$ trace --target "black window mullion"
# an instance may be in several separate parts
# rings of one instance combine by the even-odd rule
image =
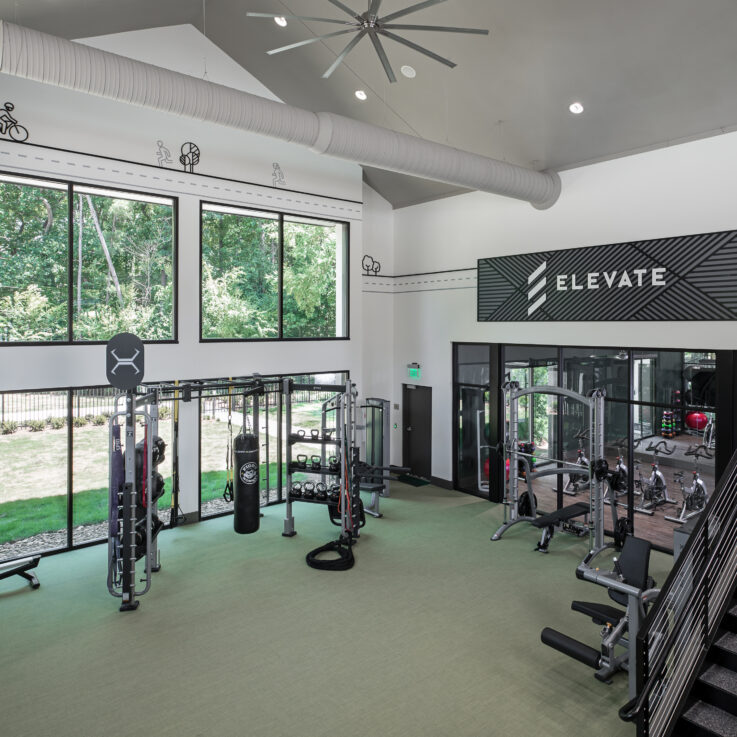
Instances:
[[[74,527],[73,510],[73,404],[74,392],[70,388],[67,393],[67,500],[67,548],[73,548],[73,531]]]
[[[283,301],[283,280],[284,258],[284,217],[283,213],[279,213],[279,233],[278,256],[278,336],[279,340],[283,339],[283,312],[284,308]]]
[[[68,210],[68,263],[67,268],[68,272],[67,279],[68,292],[67,299],[67,339],[70,344],[74,341],[73,314],[74,252],[74,192],[72,183],[67,184]]]

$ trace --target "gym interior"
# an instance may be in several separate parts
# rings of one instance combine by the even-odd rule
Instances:
[[[732,163],[737,155],[736,10],[728,2],[701,12],[693,73],[677,72],[696,20],[689,11],[663,25],[672,3],[550,9],[537,0],[525,11],[508,1],[265,1],[252,7],[216,0],[79,4],[0,0],[0,606],[0,684],[4,733],[31,737],[155,733],[161,735],[469,735],[737,736],[737,246]],[[521,72],[486,81],[504,45]],[[510,49],[544,39],[548,44],[523,63]],[[495,111],[509,85],[530,88],[537,101],[511,97]],[[590,86],[600,66],[608,66],[608,94]],[[572,52],[570,29],[597,41]],[[469,92],[470,79],[489,82],[489,98]],[[612,111],[625,99],[630,111],[626,126]],[[548,70],[581,72],[562,85]],[[619,64],[603,63],[616,45]]]

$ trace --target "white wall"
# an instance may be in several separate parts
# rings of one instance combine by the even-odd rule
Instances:
[[[299,146],[81,94],[25,80],[3,76],[3,96],[15,103],[15,117],[30,130],[29,146],[0,140],[0,170],[46,176],[176,196],[179,200],[178,344],[147,346],[146,380],[236,375],[350,370],[360,387],[361,369],[361,332],[360,261],[362,253],[362,187],[360,166],[314,154]],[[351,341],[199,344],[199,203],[201,199],[349,221],[351,225]],[[195,72],[207,59],[208,79],[258,93],[265,88],[189,25],[94,38],[92,45],[158,63],[186,72]],[[105,384],[104,346],[0,347],[0,390]],[[176,160],[180,144],[190,139],[199,145],[203,156],[195,177],[182,171]],[[165,170],[157,167],[157,140],[164,140],[176,162]],[[287,187],[272,187],[273,163],[278,161],[287,180]]]
[[[473,193],[395,211],[395,274],[409,274],[476,267],[476,259],[510,254],[619,243],[629,241],[737,229],[733,162],[737,159],[737,133],[716,137],[562,172],[563,191],[559,202],[549,210],[539,211],[525,203],[488,194]],[[737,348],[737,330],[732,322],[582,323],[476,323],[476,280],[473,270],[422,277],[436,283],[410,286],[391,297],[395,311],[395,388],[407,381],[405,365],[412,360],[422,363],[422,384],[433,387],[433,476],[452,478],[451,415],[452,386],[451,343],[455,341],[692,348]]]
[[[29,146],[0,139],[0,171],[50,177],[175,196],[179,202],[178,265],[178,343],[146,346],[146,380],[270,374],[319,373],[347,369],[361,391],[363,313],[360,268],[362,253],[362,186],[360,166],[318,155],[300,146],[19,79],[2,76],[3,99],[15,103],[15,118],[30,131]],[[293,342],[199,343],[199,206],[202,199],[350,222],[350,340]],[[89,44],[202,77],[206,63],[208,80],[272,97],[271,93],[189,25],[90,39]],[[5,346],[0,346],[0,391],[106,384],[104,346]],[[195,404],[182,407],[182,511],[189,514],[197,510],[197,414]],[[188,140],[200,146],[201,160],[195,175],[183,172],[178,162],[179,148]],[[158,168],[158,140],[162,140],[175,160],[168,168]],[[280,164],[287,186],[273,185],[274,162]]]

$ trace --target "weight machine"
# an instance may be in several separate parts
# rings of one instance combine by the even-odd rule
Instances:
[[[571,609],[591,618],[593,623],[602,627],[601,633],[602,641],[599,651],[548,626],[541,631],[541,642],[594,669],[596,679],[609,684],[616,671],[628,671],[629,698],[637,696],[637,648],[636,635],[645,617],[647,608],[657,597],[659,590],[655,588],[655,583],[649,576],[650,542],[631,536],[626,536],[619,559],[613,558],[613,571],[603,571],[600,565],[595,565],[594,560],[602,549],[592,550],[576,570],[577,577],[607,588],[609,596],[616,604],[626,607],[624,610],[595,602],[572,601]]]
[[[542,552],[548,552],[548,545],[556,527],[566,527],[581,534],[589,533],[590,547],[597,550],[604,546],[604,506],[603,502],[606,474],[594,473],[593,467],[601,468],[606,463],[604,455],[604,389],[594,389],[588,397],[558,386],[534,386],[520,389],[519,382],[508,382],[502,387],[504,406],[509,408],[509,424],[504,445],[504,465],[510,470],[505,486],[503,523],[490,539],[497,542],[509,528],[521,522],[526,522],[543,531],[536,549]],[[556,466],[532,470],[532,455],[519,450],[519,401],[522,397],[535,394],[550,394],[569,399],[581,404],[588,410],[588,429],[585,434],[589,445],[587,457],[592,460],[588,469],[581,465],[558,459],[550,459]],[[572,472],[590,477],[590,499],[588,503],[580,502],[565,507],[546,515],[538,516],[533,486],[534,480],[546,476],[568,474]],[[528,490],[520,495],[520,460],[524,464]],[[584,524],[577,527],[570,521],[578,517],[584,517]]]
[[[136,610],[140,602],[136,598],[150,591],[152,573],[161,570],[155,537],[163,526],[156,514],[156,500],[152,494],[154,459],[153,448],[158,429],[158,391],[154,390],[138,398],[133,389],[115,397],[116,410],[109,419],[109,453],[110,457],[109,482],[108,570],[107,585],[110,594],[121,599],[120,611]],[[144,420],[144,437],[139,454],[136,444],[136,417]],[[145,558],[145,570],[143,578],[137,578],[136,561]],[[146,512],[143,520],[138,519],[141,506]],[[121,398],[125,403],[125,409],[119,410]],[[124,438],[121,438],[121,417],[123,421]],[[139,456],[141,467],[137,469]],[[143,488],[138,488],[140,479]],[[154,518],[158,524],[154,527]]]
[[[364,452],[366,464],[381,468],[390,467],[390,440],[391,436],[390,421],[390,400],[375,398],[367,398],[361,407],[364,433]],[[371,493],[371,501],[369,506],[364,505],[365,513],[377,518],[384,516],[380,511],[380,499],[390,497],[390,487],[387,479],[381,472],[376,475],[360,479],[360,491]]]
[[[179,516],[179,402],[191,402],[209,391],[225,390],[221,383],[204,381],[165,383],[147,386],[145,394],[137,395],[134,389],[115,396],[115,410],[109,421],[109,453],[110,459],[109,482],[108,567],[107,584],[110,594],[122,599],[120,611],[136,610],[139,604],[138,598],[151,590],[152,574],[161,569],[156,537],[165,525],[158,518],[157,502],[164,492],[163,481],[154,468],[163,460],[164,446],[158,435],[159,409],[162,402],[173,401],[172,424],[172,502],[171,527],[176,526],[182,520]],[[246,398],[253,397],[254,433],[258,442],[258,399],[265,389],[259,376],[232,381],[229,387],[238,389],[243,398],[244,424],[246,415]],[[144,439],[136,444],[136,419],[143,420]],[[142,559],[146,560],[143,575],[136,571],[136,563]],[[245,524],[235,512],[234,527]],[[124,409],[119,408],[124,400]]]

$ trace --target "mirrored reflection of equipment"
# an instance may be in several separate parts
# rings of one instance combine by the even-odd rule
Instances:
[[[582,467],[583,471],[579,473],[569,472],[567,481],[563,489],[563,493],[574,496],[580,491],[589,487],[589,475],[588,470],[590,465],[590,461],[586,454],[585,443],[589,438],[587,431],[582,428],[574,436],[578,442],[577,456],[574,465]]]
[[[572,601],[571,609],[591,618],[593,623],[602,627],[600,649],[596,649],[551,628],[544,628],[541,633],[541,642],[594,669],[596,679],[610,684],[613,675],[619,671],[628,672],[629,697],[634,698],[637,693],[637,646],[636,635],[651,603],[655,601],[659,592],[649,574],[650,542],[633,536],[626,536],[620,557],[613,559],[613,571],[603,571],[594,561],[603,550],[593,550],[577,568],[576,577],[608,588],[609,598],[620,607],[594,602]]]
[[[610,504],[614,501],[619,507],[627,508],[626,500],[623,502],[617,501],[622,497],[626,497],[628,492],[628,482],[629,478],[628,469],[624,452],[624,447],[627,443],[627,437],[617,438],[614,444],[617,448],[618,453],[614,469],[609,474],[607,490],[605,496],[605,503]]]
[[[665,440],[661,440],[656,443],[649,442],[646,451],[653,453],[653,461],[651,465],[651,473],[648,479],[642,477],[639,461],[635,462],[638,477],[635,481],[635,486],[641,493],[641,503],[634,510],[652,515],[657,507],[667,504],[673,504],[677,502],[669,496],[666,478],[659,468],[658,455],[672,455],[675,449],[674,445],[669,447]],[[637,447],[639,441],[634,445]]]
[[[710,453],[705,445],[701,444],[697,446],[690,446],[684,455],[694,457],[695,467],[692,473],[692,483],[688,489],[683,483],[684,471],[674,473],[674,478],[680,485],[682,497],[682,505],[678,516],[664,516],[667,520],[679,523],[683,523],[702,512],[708,501],[709,497],[705,482],[701,478],[699,473],[698,462],[700,458],[713,459],[714,455]]]

